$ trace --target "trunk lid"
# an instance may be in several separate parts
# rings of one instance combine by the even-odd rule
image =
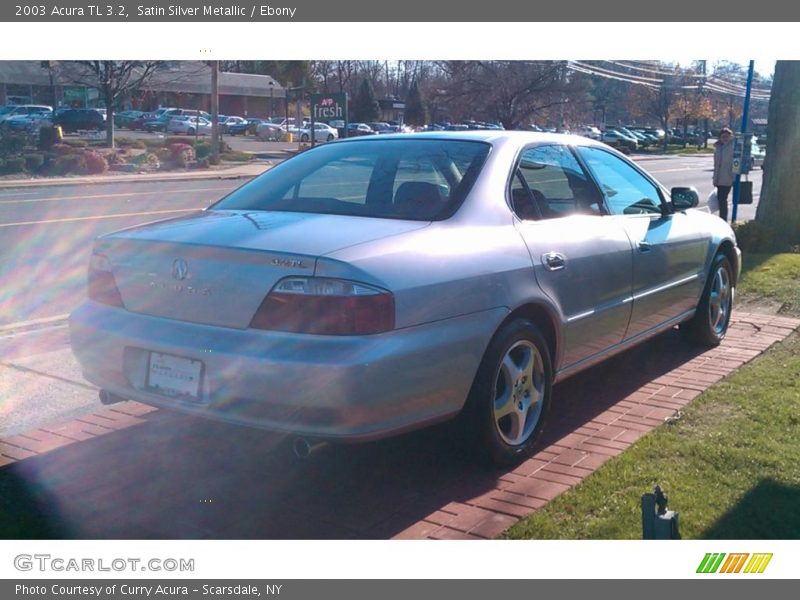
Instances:
[[[108,257],[125,308],[132,312],[211,325],[243,329],[247,327],[264,298],[279,280],[289,276],[313,276],[317,257],[353,245],[425,227],[429,223],[330,215],[269,212],[205,211],[198,214],[121,231],[96,240],[95,252]]]

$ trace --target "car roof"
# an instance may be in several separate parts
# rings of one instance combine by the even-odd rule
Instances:
[[[347,138],[347,141],[366,143],[376,139],[382,140],[401,139],[426,139],[464,141],[479,141],[497,145],[511,144],[522,145],[551,142],[568,145],[593,146],[607,147],[603,144],[579,135],[521,131],[497,130],[468,130],[464,131],[442,131],[384,134],[374,137]]]

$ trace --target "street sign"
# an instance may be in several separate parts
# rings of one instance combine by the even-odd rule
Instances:
[[[347,98],[346,93],[336,93],[332,94],[311,94],[311,117],[313,122],[324,122],[328,123],[332,120],[340,120],[347,121]]]
[[[746,174],[750,171],[752,137],[752,133],[735,133],[734,147],[733,170],[733,174],[737,175]]]
[[[311,113],[311,142],[313,147],[316,141],[316,134],[314,128],[315,122],[324,122],[336,128],[339,132],[339,137],[347,137],[348,115],[348,98],[347,93],[320,94],[312,94],[310,111]]]

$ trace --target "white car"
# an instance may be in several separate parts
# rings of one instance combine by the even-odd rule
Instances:
[[[167,126],[167,133],[190,135],[210,135],[212,128],[211,121],[201,117],[191,116],[186,117],[179,117],[171,119]]]
[[[338,139],[338,130],[325,123],[318,122],[313,124],[315,141],[320,142],[329,142]],[[310,124],[308,125],[296,130],[301,142],[308,142],[311,138],[311,133]]]

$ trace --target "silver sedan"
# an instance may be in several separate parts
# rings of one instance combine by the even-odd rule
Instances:
[[[103,388],[106,399],[129,399],[233,423],[286,432],[302,439],[353,441],[381,438],[459,416],[486,456],[504,464],[528,456],[545,422],[554,383],[677,325],[690,341],[715,346],[726,335],[741,258],[729,225],[697,207],[698,197],[693,188],[666,189],[635,164],[606,145],[582,137],[519,132],[475,131],[376,136],[333,142],[297,155],[196,214],[109,234],[96,240],[88,276],[88,300],[71,315],[71,343],[88,380]]]

